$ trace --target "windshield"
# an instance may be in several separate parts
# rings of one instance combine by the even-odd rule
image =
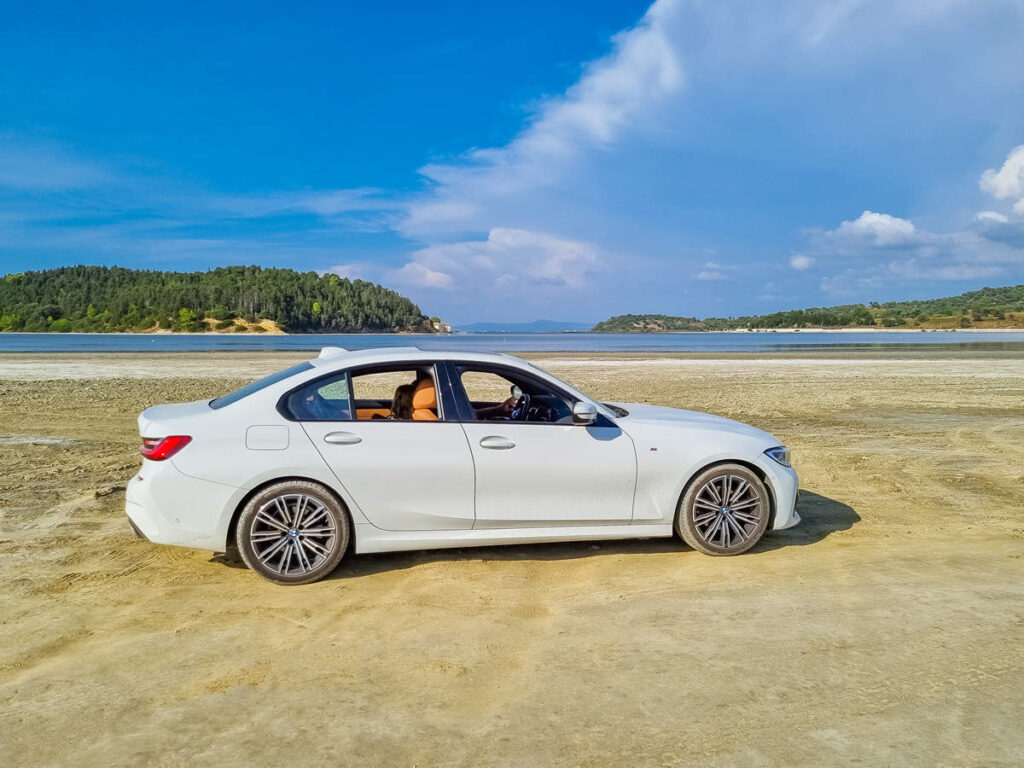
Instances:
[[[588,395],[568,384],[531,361],[522,361],[527,363],[530,367],[544,374],[564,386],[569,388],[571,392],[584,398],[592,400]],[[624,417],[628,415],[628,411],[618,406],[615,406],[605,402],[594,401],[599,407],[606,410],[606,416]]]
[[[260,380],[251,383],[229,394],[213,400],[209,404],[211,408],[218,409],[240,400],[265,388],[299,373],[313,369],[313,365],[309,362],[304,362],[280,371]]]

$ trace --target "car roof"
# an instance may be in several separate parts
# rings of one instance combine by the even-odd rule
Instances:
[[[529,363],[519,358],[501,353],[485,353],[448,350],[424,350],[415,346],[394,346],[349,350],[339,347],[324,347],[316,358],[311,359],[310,363],[318,368],[327,369],[379,363],[402,362],[412,362],[426,360],[446,360],[487,363],[499,363],[516,367],[531,367]]]

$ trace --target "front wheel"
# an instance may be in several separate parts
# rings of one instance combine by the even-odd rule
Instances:
[[[730,463],[717,465],[702,472],[694,479],[681,499],[676,519],[676,529],[685,542],[693,548],[709,555],[718,556],[735,555],[747,551],[761,539],[767,527],[770,508],[770,497],[764,484],[755,473],[743,465]]]
[[[283,481],[267,487],[253,497],[246,505],[238,521],[236,534],[237,548],[244,562],[249,568],[270,581],[286,585],[307,584],[324,578],[335,568],[347,549],[350,533],[348,518],[337,499],[321,485],[306,481]]]

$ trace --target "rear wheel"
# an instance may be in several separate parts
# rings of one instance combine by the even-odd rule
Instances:
[[[310,583],[321,579],[333,571],[346,551],[350,536],[348,517],[337,499],[321,485],[307,481],[283,481],[269,486],[258,493],[247,503],[238,521],[236,535],[238,551],[249,568],[270,581],[289,585]]]
[[[687,544],[703,553],[715,556],[735,555],[747,551],[761,539],[767,527],[770,508],[770,497],[764,484],[755,473],[742,464],[719,464],[700,473],[690,485],[680,502],[676,522],[677,531]]]

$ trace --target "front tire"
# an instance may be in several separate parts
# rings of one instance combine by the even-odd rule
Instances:
[[[751,469],[739,464],[729,463],[714,466],[701,472],[690,484],[680,501],[676,519],[676,530],[685,542],[694,549],[713,556],[725,556],[741,554],[755,545],[762,537],[767,527],[770,509],[770,496],[762,480]]]
[[[261,576],[275,583],[285,585],[307,584],[322,579],[334,570],[347,549],[350,537],[350,527],[348,517],[337,498],[321,485],[307,481],[282,481],[271,485],[256,494],[246,505],[238,521],[236,532],[237,549],[246,565]]]

